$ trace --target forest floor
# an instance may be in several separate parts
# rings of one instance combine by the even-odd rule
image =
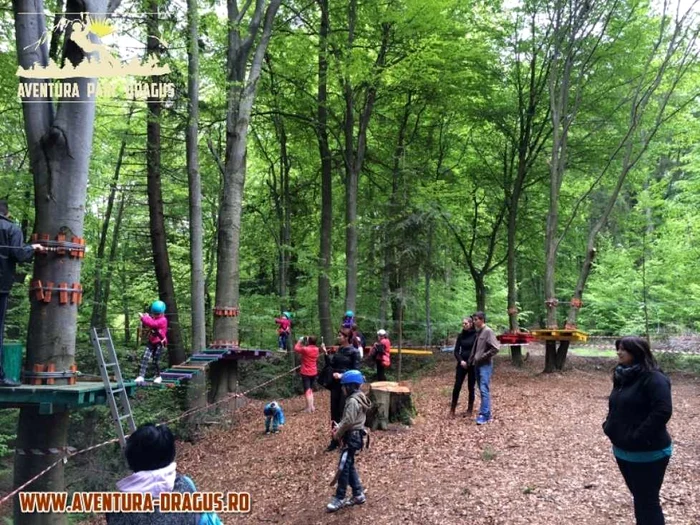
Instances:
[[[329,484],[338,461],[338,453],[323,453],[328,441],[328,392],[316,393],[316,414],[303,413],[303,397],[281,401],[288,421],[280,434],[265,437],[261,402],[255,400],[235,414],[235,428],[209,431],[197,444],[179,443],[178,469],[193,478],[199,490],[250,492],[253,506],[249,516],[220,515],[224,523],[281,523],[288,524],[383,523],[562,524],[634,524],[632,502],[600,426],[607,410],[612,360],[572,357],[573,368],[562,374],[542,375],[543,359],[534,355],[518,370],[503,357],[498,358],[492,388],[495,421],[480,427],[467,417],[447,418],[455,365],[450,355],[439,358],[434,374],[412,382],[413,396],[419,414],[412,428],[398,426],[386,432],[373,432],[371,448],[359,454],[356,463],[367,497],[367,503],[328,515],[324,507],[334,493]],[[700,516],[700,377],[675,374],[673,380],[674,414],[668,427],[674,439],[674,452],[662,490],[662,502],[668,524],[699,524]],[[458,411],[463,415],[465,387]]]

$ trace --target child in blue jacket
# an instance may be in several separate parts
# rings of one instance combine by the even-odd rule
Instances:
[[[270,434],[270,424],[272,424],[272,433],[279,433],[279,427],[285,424],[285,417],[281,406],[275,401],[269,403],[264,407],[265,423],[265,433]]]

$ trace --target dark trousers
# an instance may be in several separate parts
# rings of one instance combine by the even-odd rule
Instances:
[[[658,461],[641,463],[626,461],[616,458],[617,462],[626,484],[633,496],[636,521],[637,525],[663,525],[665,521],[660,503],[659,494],[670,458],[668,457]]]
[[[4,292],[0,292],[0,379],[5,377],[4,373],[3,364],[3,360],[4,354],[3,350],[4,338],[4,328],[6,313],[7,310],[9,293]]]
[[[145,377],[149,361],[152,360],[155,367],[155,376],[159,378],[160,374],[159,361],[163,347],[162,343],[154,343],[148,342],[140,365],[139,376]]]
[[[345,396],[343,392],[342,387],[339,381],[334,380],[330,393],[331,420],[337,423],[341,421],[343,414],[345,402]],[[335,440],[331,440],[331,444],[338,444]]]
[[[469,365],[466,369],[458,364],[456,370],[455,384],[453,389],[451,409],[454,411],[457,406],[464,379],[467,378],[468,394],[468,410],[473,410],[473,408],[475,397],[475,385],[476,379],[475,368]]]
[[[353,496],[357,496],[361,494],[363,490],[360,480],[354,465],[356,449],[349,447],[342,451],[340,461],[342,462],[344,458],[343,457],[345,454],[345,463],[338,479],[338,483],[335,497],[341,500],[345,499],[348,483],[352,490]]]
[[[380,381],[386,381],[385,368],[381,362],[377,360],[376,364],[377,374],[377,380]]]

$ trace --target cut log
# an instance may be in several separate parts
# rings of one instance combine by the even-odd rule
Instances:
[[[412,401],[410,388],[399,384],[395,382],[384,381],[370,384],[369,396],[372,403],[372,407],[367,415],[366,426],[373,430],[387,430],[390,422],[400,422],[408,425],[412,424],[412,419],[416,412]]]

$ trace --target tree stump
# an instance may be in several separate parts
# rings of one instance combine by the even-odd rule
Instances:
[[[410,387],[400,385],[395,382],[384,381],[382,382],[375,382],[370,384],[369,398],[372,402],[372,407],[367,415],[366,426],[373,430],[387,430],[390,422],[400,422],[408,425],[412,424],[412,417],[417,413],[412,402]]]

